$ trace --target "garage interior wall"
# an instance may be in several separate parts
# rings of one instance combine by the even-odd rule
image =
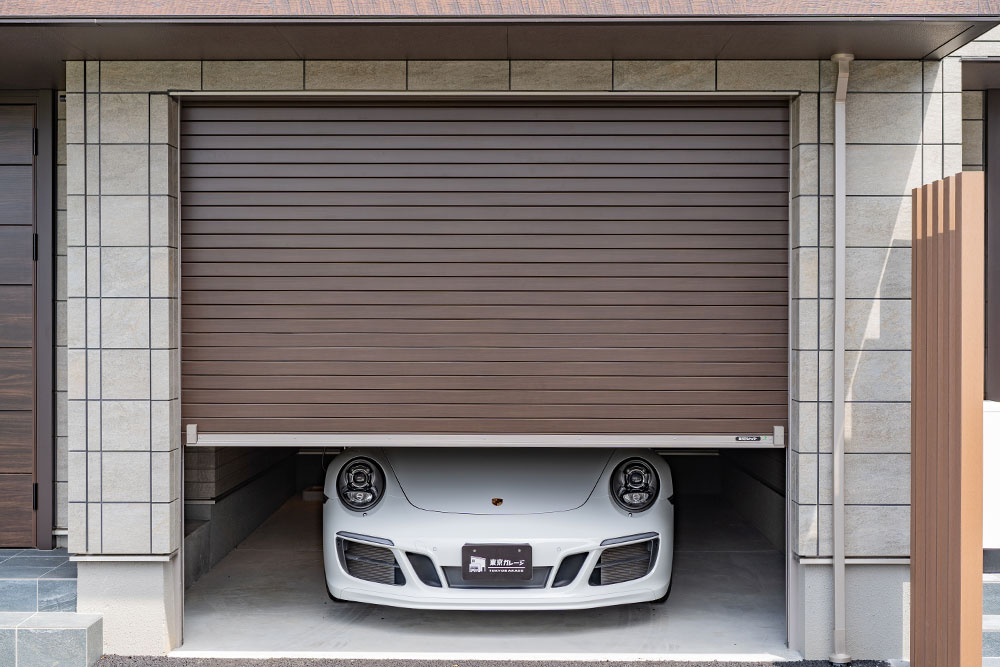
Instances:
[[[449,61],[419,62],[186,61],[180,62],[71,62],[67,64],[67,354],[68,510],[71,550],[98,557],[111,554],[168,555],[178,550],[181,532],[177,300],[177,106],[166,90],[530,90],[719,92],[793,90],[791,213],[791,393],[788,444],[793,562],[790,645],[811,658],[825,658],[832,650],[832,576],[828,563],[810,560],[831,554],[832,181],[834,68],[826,61]],[[959,61],[892,61],[854,62],[848,99],[847,322],[847,555],[872,559],[906,558],[909,552],[909,189],[962,169],[962,140],[958,109],[962,102]],[[885,563],[848,566],[848,633],[852,657],[905,657],[908,566],[892,559]],[[126,614],[128,600],[110,600],[84,584],[126,569],[121,562],[81,562],[81,608],[105,612],[106,649],[111,653],[135,620]],[[127,569],[129,577],[170,578],[169,565]],[[150,631],[150,653],[177,639]],[[164,595],[163,618],[179,613]]]

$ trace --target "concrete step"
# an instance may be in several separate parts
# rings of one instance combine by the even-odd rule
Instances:
[[[62,667],[93,667],[102,655],[102,619],[99,615],[64,612],[0,612],[0,665],[12,667],[37,667],[43,665],[58,665]]]
[[[983,588],[983,611],[984,615],[1000,615],[1000,574],[985,574],[983,577],[984,581]]]
[[[45,551],[30,549],[0,549],[0,612],[76,612],[77,586],[77,565],[70,561],[65,549]]]
[[[1000,658],[1000,615],[984,615],[983,620],[983,657]]]
[[[983,645],[984,667],[1000,667],[1000,574],[983,574]]]

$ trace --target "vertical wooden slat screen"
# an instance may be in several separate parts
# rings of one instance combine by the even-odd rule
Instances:
[[[982,173],[965,172],[913,190],[912,439],[911,599],[911,664],[917,667],[968,667],[982,664],[982,429],[984,290],[984,182]]]

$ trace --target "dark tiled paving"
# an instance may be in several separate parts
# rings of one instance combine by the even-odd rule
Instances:
[[[16,555],[19,557],[40,557],[47,558],[58,557],[68,561],[68,554],[66,548],[58,548],[56,549],[48,550],[26,549],[22,550]]]
[[[71,611],[76,610],[76,563],[71,563],[65,549],[43,551],[30,549],[0,549],[0,612]]]
[[[38,611],[45,612],[63,611],[68,612],[76,611],[77,599],[77,588],[75,580],[63,579],[42,579],[37,582],[37,597]]]
[[[52,556],[46,557],[18,555],[8,559],[1,564],[0,567],[43,567],[50,570],[60,566],[68,562],[68,557],[64,556]]]
[[[44,579],[77,579],[77,564],[74,562],[67,562],[49,571],[40,578]]]
[[[32,612],[37,611],[37,581],[30,579],[10,579],[4,580],[0,578],[0,611],[9,612]]]
[[[0,580],[7,579],[38,579],[57,568],[51,567],[11,566],[0,564]]]

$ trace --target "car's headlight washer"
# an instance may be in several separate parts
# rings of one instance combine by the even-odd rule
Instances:
[[[610,481],[610,489],[611,495],[617,505],[628,512],[640,512],[649,508],[656,500],[659,490],[659,479],[654,467],[645,460],[638,458],[631,458],[622,462],[615,468]]]
[[[383,470],[374,460],[364,457],[356,457],[345,463],[338,474],[337,487],[338,495],[345,506],[356,511],[364,511],[373,507],[378,503],[385,491],[385,475]]]

